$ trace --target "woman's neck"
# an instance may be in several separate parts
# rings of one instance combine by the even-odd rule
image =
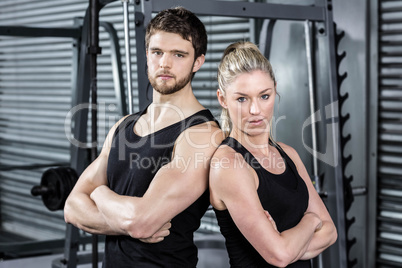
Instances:
[[[256,152],[261,153],[264,155],[268,155],[270,147],[269,146],[269,132],[264,132],[260,134],[256,135],[250,135],[240,130],[237,130],[233,129],[230,134],[229,136],[234,138],[240,142],[245,148],[251,152]]]

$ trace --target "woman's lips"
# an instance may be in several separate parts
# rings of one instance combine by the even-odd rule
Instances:
[[[255,126],[261,125],[263,123],[263,119],[256,119],[254,120],[249,120],[249,124]]]

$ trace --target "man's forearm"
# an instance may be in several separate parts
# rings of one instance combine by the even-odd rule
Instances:
[[[114,232],[116,232],[122,235],[128,235],[137,239],[149,238],[159,231],[167,221],[159,225],[152,221],[149,221],[149,217],[150,213],[143,213],[145,212],[149,212],[149,209],[146,209],[142,206],[147,206],[142,202],[143,198],[120,195],[109,189],[107,186],[103,185],[95,189],[90,196],[103,216],[106,222]]]
[[[94,203],[98,210],[101,216],[112,232],[122,235],[130,235],[127,226],[134,216],[132,215],[131,202],[127,202],[128,197],[119,195],[114,192],[104,185],[102,185],[95,189],[90,196],[91,199]]]
[[[72,224],[78,228],[84,231],[94,234],[115,235],[119,234],[112,229],[107,223],[105,219],[98,209],[95,203],[90,199],[88,195],[82,194],[75,194],[74,196],[70,197],[64,209],[65,213],[65,218],[66,222]]]

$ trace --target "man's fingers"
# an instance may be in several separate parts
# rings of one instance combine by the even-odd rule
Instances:
[[[150,237],[152,238],[138,239],[141,241],[145,243],[156,243],[160,242],[164,240],[164,237]]]
[[[168,230],[161,230],[157,232],[152,236],[153,238],[160,237],[165,237],[169,235],[170,233],[170,231]]]
[[[171,222],[168,222],[163,225],[165,226],[161,226],[163,227],[159,230],[167,230],[171,228]]]
[[[170,222],[167,222],[154,234],[150,237],[148,238],[138,239],[141,241],[145,243],[157,243],[163,241],[165,237],[169,235],[170,234],[170,230],[169,230],[171,227],[172,226]]]

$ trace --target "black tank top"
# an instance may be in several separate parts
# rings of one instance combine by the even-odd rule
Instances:
[[[246,162],[256,171],[259,181],[257,192],[263,208],[269,212],[275,221],[279,232],[281,232],[297,225],[303,216],[307,208],[309,199],[307,188],[303,180],[299,175],[295,165],[292,161],[279,145],[272,144],[278,149],[285,163],[286,167],[285,171],[281,174],[273,174],[264,169],[252,154],[236,140],[228,136],[220,145],[227,145],[242,155]],[[221,232],[225,238],[226,245],[230,260],[231,267],[245,267],[249,268],[258,267],[274,267],[266,262],[241,233],[235,224],[228,211],[229,210],[218,210],[214,209]],[[286,267],[310,267],[310,261],[298,261]]]
[[[134,126],[140,116],[144,114],[145,110],[125,119],[116,130],[108,161],[107,176],[109,187],[118,194],[123,195],[140,197],[144,195],[156,173],[162,166],[170,162],[175,142],[179,135],[187,128],[210,121],[216,121],[209,110],[202,110],[187,118],[144,137],[140,137],[134,133]],[[193,234],[200,225],[200,220],[209,206],[209,193],[207,189],[203,195],[184,211],[172,219],[170,233],[161,243],[148,244],[127,236],[106,236],[103,267],[147,267],[196,267],[197,261],[197,249],[193,241]]]

